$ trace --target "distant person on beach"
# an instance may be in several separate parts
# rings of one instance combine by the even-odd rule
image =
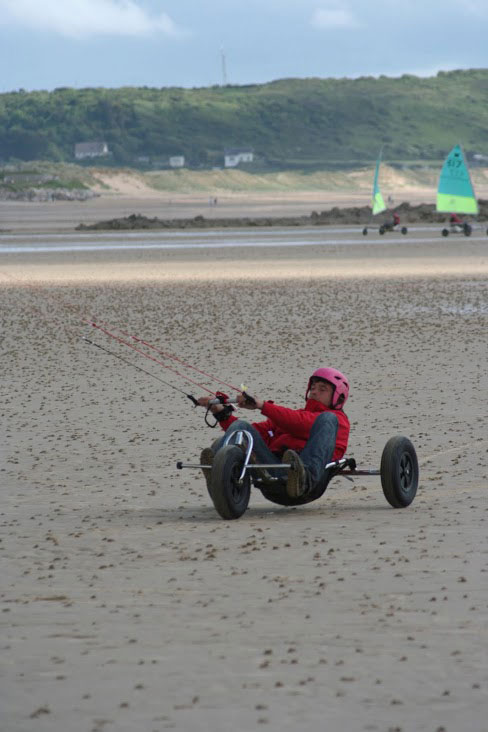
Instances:
[[[275,471],[275,477],[281,478],[290,497],[304,496],[326,485],[326,473],[324,466],[332,460],[340,459],[346,451],[350,427],[349,421],[343,409],[349,393],[348,379],[338,370],[328,367],[320,367],[310,376],[306,390],[304,407],[296,409],[276,405],[272,400],[263,400],[256,397],[250,398],[244,391],[238,395],[238,406],[245,409],[258,410],[267,418],[263,421],[251,423],[234,417],[232,405],[218,404],[209,407],[226,435],[213,443],[212,447],[203,449],[200,459],[201,465],[212,465],[215,453],[222,447],[226,437],[238,430],[248,430],[254,439],[253,454],[254,460],[267,465],[285,463],[292,465],[287,478],[283,478],[283,470]],[[209,397],[202,397],[197,400],[199,405],[208,408]],[[205,477],[210,488],[210,471],[204,469]],[[272,467],[268,472],[273,475]]]

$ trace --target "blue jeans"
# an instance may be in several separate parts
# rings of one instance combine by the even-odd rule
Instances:
[[[338,421],[336,415],[331,412],[324,412],[319,414],[313,423],[308,441],[300,453],[301,460],[308,471],[311,479],[312,485],[316,485],[324,480],[326,476],[325,465],[331,461],[334,452],[338,428]],[[232,423],[226,431],[224,436],[211,446],[215,453],[221,448],[226,437],[239,430],[245,430],[250,432],[253,438],[253,453],[259,463],[268,464],[280,464],[281,460],[271,451],[255,428],[245,420],[239,419]],[[270,469],[269,473],[275,477],[281,478],[286,481],[286,475],[283,470],[276,470]]]

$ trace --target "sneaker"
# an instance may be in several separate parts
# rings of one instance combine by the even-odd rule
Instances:
[[[301,459],[298,453],[288,448],[283,454],[282,459],[282,463],[289,463],[291,467],[288,472],[286,490],[289,497],[296,498],[301,496],[307,491],[308,476],[308,472]]]
[[[212,492],[211,491],[211,478],[212,468],[214,457],[214,453],[212,448],[208,447],[203,449],[200,455],[200,464],[203,466],[210,466],[210,468],[202,468],[203,473],[206,481],[208,493]]]

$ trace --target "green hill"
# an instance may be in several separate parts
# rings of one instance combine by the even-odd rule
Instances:
[[[30,92],[19,91],[0,95],[0,160],[40,160],[72,162],[75,142],[107,141],[112,156],[104,164],[146,167],[164,167],[170,155],[184,155],[187,165],[196,168],[222,167],[224,147],[253,147],[255,160],[250,169],[259,170],[340,168],[355,167],[375,158],[380,145],[384,144],[384,158],[390,161],[440,161],[455,143],[460,142],[468,153],[487,152],[486,131],[488,127],[488,69],[442,72],[432,79],[405,75],[399,78],[319,79],[286,79],[260,85],[192,89],[168,88],[70,89]]]

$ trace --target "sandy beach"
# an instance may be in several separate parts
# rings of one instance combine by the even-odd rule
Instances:
[[[488,682],[486,647],[488,621],[487,556],[488,414],[487,409],[488,237],[433,239],[424,231],[365,245],[358,230],[299,247],[26,253],[0,254],[3,374],[0,452],[2,539],[0,728],[6,732],[250,731],[487,732]],[[335,365],[349,376],[352,386],[346,411],[352,424],[349,453],[364,467],[378,468],[383,447],[391,435],[404,434],[416,445],[421,471],[419,493],[410,508],[396,511],[386,503],[378,477],[333,480],[321,500],[300,508],[280,508],[253,491],[248,511],[237,521],[222,521],[214,510],[199,471],[176,471],[176,460],[193,460],[216,437],[183,394],[82,341],[84,334],[178,388],[195,394],[220,386],[173,359],[162,361],[202,385],[201,389],[93,329],[86,320],[102,321],[135,335],[230,384],[246,383],[251,393],[293,407],[302,406],[308,375],[321,364]],[[54,218],[40,230],[60,231],[73,225],[66,208],[66,219]],[[34,208],[16,232],[34,232]]]
[[[138,214],[165,219],[190,218],[203,215],[206,219],[249,216],[254,217],[264,216],[271,217],[310,215],[312,211],[330,210],[334,207],[365,206],[371,203],[370,181],[364,190],[350,191],[289,191],[258,193],[254,192],[242,193],[215,191],[210,195],[204,192],[183,193],[158,191],[146,187],[141,191],[134,182],[115,176],[109,179],[114,188],[98,197],[84,201],[55,201],[48,203],[13,201],[0,201],[0,231],[35,233],[41,231],[57,232],[73,230],[80,222],[89,225],[101,221]],[[435,202],[435,189],[403,185],[397,189],[389,189],[397,205],[404,201],[412,205]],[[480,198],[488,198],[488,184],[480,184],[477,190]]]

